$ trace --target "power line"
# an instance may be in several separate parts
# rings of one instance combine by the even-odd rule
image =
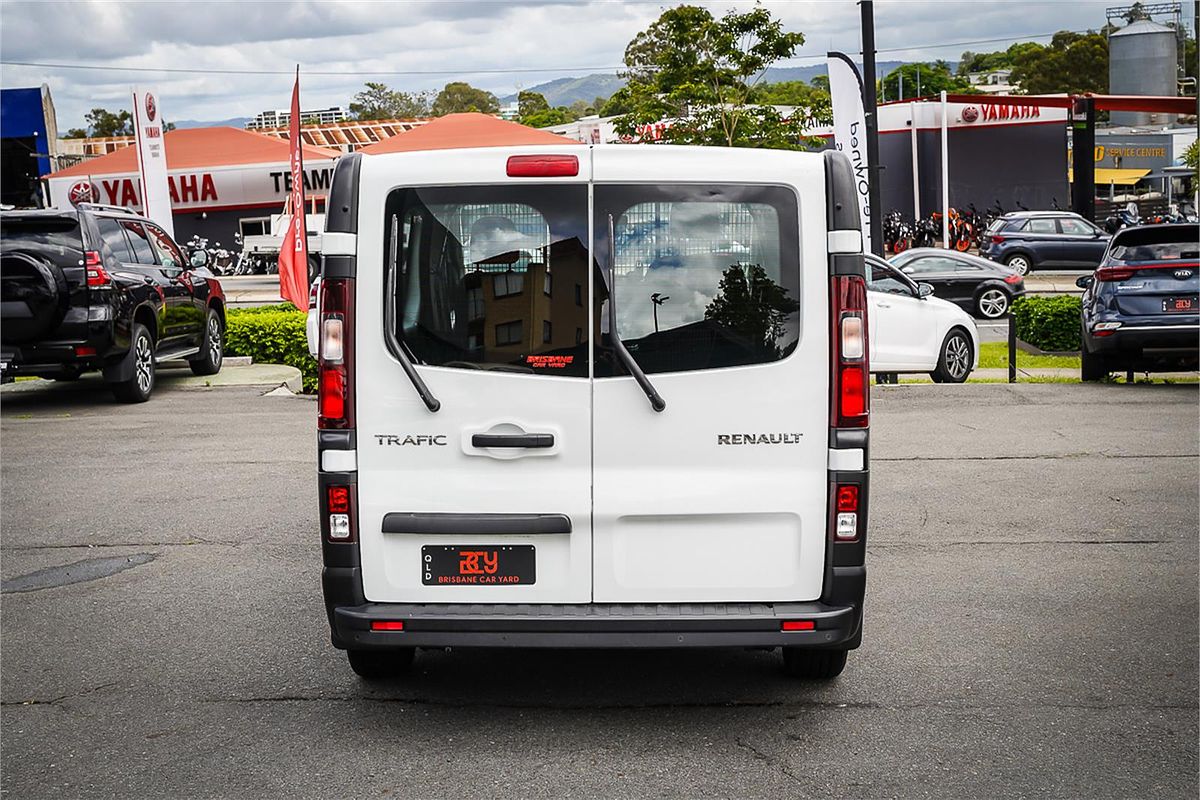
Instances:
[[[507,74],[562,72],[611,72],[625,69],[624,65],[612,66],[577,66],[530,68],[431,70],[368,71],[362,70],[333,71],[327,70],[301,70],[302,75],[323,77],[420,76],[424,75]],[[1,65],[65,69],[122,72],[148,72],[170,74],[259,75],[294,75],[294,70],[177,68],[142,66],[134,67],[7,60],[0,60]],[[1009,41],[1052,38],[1056,33],[1018,34],[1002,37],[941,43],[932,43],[877,49],[876,53],[882,53],[949,48]],[[785,60],[789,62],[825,59],[825,53],[806,55],[798,55]]]

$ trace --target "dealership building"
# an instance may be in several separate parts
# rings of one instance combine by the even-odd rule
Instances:
[[[170,197],[176,237],[184,242],[194,235],[231,244],[234,233],[249,235],[269,232],[269,215],[281,213],[292,184],[289,168],[290,145],[286,140],[232,127],[178,129],[164,133]],[[142,210],[142,196],[135,147],[131,145],[52,173],[46,177],[50,206],[67,207],[84,200]],[[319,212],[323,209],[335,161],[341,154],[339,150],[305,145],[303,153],[305,190]]]

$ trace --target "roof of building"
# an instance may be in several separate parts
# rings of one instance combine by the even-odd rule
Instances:
[[[360,148],[406,132],[427,123],[427,120],[407,119],[387,119],[383,120],[344,120],[333,122],[302,125],[300,134],[303,141],[308,145],[338,148],[352,146]],[[256,128],[260,133],[279,138],[288,138],[290,128],[283,126],[270,128]]]
[[[163,134],[168,170],[197,169],[234,165],[287,162],[290,157],[290,146],[286,140],[232,127],[174,129]],[[137,158],[134,145],[130,145],[98,158],[91,159],[53,173],[46,177],[66,177],[128,173],[137,171]],[[306,145],[303,150],[304,157],[314,159],[336,159],[341,155],[340,151]]]
[[[578,141],[480,113],[468,112],[445,115],[414,129],[359,149],[361,153],[374,154],[428,150],[521,145],[579,145]]]
[[[1122,36],[1134,35],[1152,33],[1161,33],[1165,32],[1174,35],[1174,29],[1148,19],[1141,19],[1135,21],[1124,27],[1110,34],[1110,38]]]

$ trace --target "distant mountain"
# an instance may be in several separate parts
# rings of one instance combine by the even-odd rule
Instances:
[[[767,68],[764,81],[772,83],[802,80],[810,83],[815,76],[828,74],[825,63],[802,67]],[[877,77],[882,78],[895,69],[907,62],[897,61],[877,61],[876,66]],[[861,63],[855,62],[861,74],[862,68]]]
[[[215,121],[181,120],[172,120],[177,129],[216,127],[226,127],[244,128],[245,124],[253,119],[252,117],[236,117],[228,119]]]
[[[578,100],[589,103],[597,97],[608,98],[624,85],[625,81],[614,74],[595,73],[580,77],[568,77],[555,79],[526,89],[543,95],[551,106],[568,106]],[[809,66],[770,68],[765,71],[765,82],[771,83],[802,80],[809,83],[817,75],[825,75],[827,71],[824,63]],[[876,68],[877,75],[881,78],[906,62],[898,61],[879,61]],[[499,98],[502,104],[517,101],[515,93]]]
[[[552,107],[568,106],[580,99],[589,104],[597,97],[608,98],[624,85],[625,81],[614,74],[595,73],[579,77],[568,77],[555,79],[548,82],[528,87],[524,90],[541,93]],[[517,93],[499,98],[502,104],[517,101]]]

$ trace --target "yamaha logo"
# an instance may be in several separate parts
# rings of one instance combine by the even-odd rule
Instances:
[[[968,123],[975,122],[979,117],[979,110],[973,106],[968,106],[963,109],[961,116],[963,121]]]
[[[148,121],[152,122],[156,119],[157,108],[155,98],[150,92],[145,95],[145,108]]]
[[[1193,270],[1183,269],[1179,269],[1174,271],[1174,277],[1178,279],[1183,280],[1190,278],[1193,274]]]
[[[82,203],[93,203],[99,201],[99,191],[95,185],[89,181],[85,180],[81,180],[73,184],[68,191],[68,197],[73,206],[77,206]]]

